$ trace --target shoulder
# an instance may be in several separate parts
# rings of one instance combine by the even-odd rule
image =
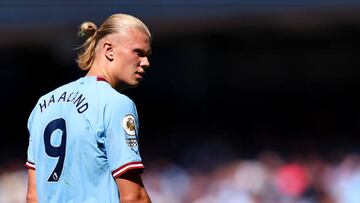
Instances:
[[[35,105],[33,111],[40,110],[41,113],[41,110],[42,106],[46,106],[50,99],[51,101],[51,97],[54,97],[54,95],[61,93],[69,89],[74,85],[74,81],[73,81],[66,84],[64,84],[50,91],[49,91],[38,97],[38,100],[37,100]]]
[[[108,126],[112,126],[113,125],[110,123],[116,122],[115,126],[118,126],[118,122],[123,123],[125,118],[128,118],[130,115],[133,119],[137,117],[137,112],[136,107],[134,103],[129,97],[114,90],[113,94],[110,94],[103,98],[103,104],[102,111],[105,124],[106,123],[110,125]]]
[[[33,107],[32,111],[31,111],[29,116],[28,119],[28,124],[30,124],[34,122],[35,118],[39,114],[45,109],[48,101],[47,100],[47,99],[56,92],[68,85],[69,85],[69,83],[60,86],[55,89],[52,90],[38,97],[37,101],[36,102]]]
[[[104,93],[102,97],[104,102],[106,106],[113,108],[124,108],[131,107],[135,106],[135,104],[132,99],[131,99],[127,96],[119,92],[118,92],[114,89],[110,89],[109,91],[105,92]]]
[[[73,82],[70,82],[66,84],[61,85],[54,89],[50,91],[45,94],[44,94],[39,98],[38,102],[42,101],[42,99],[47,98],[50,96],[51,96],[57,93],[62,92],[65,90],[67,90],[73,86],[74,86],[75,82],[76,81],[71,81]]]
[[[124,111],[133,110],[135,109],[135,105],[134,101],[127,96],[114,90],[113,89],[113,93],[106,96],[105,99],[105,104],[108,110],[109,109],[119,111]]]

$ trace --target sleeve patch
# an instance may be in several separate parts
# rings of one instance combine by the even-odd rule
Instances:
[[[130,114],[127,115],[123,118],[122,123],[123,128],[127,134],[131,136],[135,136],[136,134],[136,125],[134,116]]]

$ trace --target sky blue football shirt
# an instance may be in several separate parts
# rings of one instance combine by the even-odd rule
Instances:
[[[119,195],[116,183],[114,179],[130,169],[144,169],[138,149],[138,119],[136,107],[132,100],[112,88],[103,78],[94,76],[86,76],[58,88],[43,96],[39,99],[28,120],[29,139],[28,156],[25,166],[36,171],[36,187],[39,202],[51,203],[68,202],[78,203],[82,202],[91,203],[106,203],[119,202]]]

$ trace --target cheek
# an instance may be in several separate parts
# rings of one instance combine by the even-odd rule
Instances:
[[[133,54],[127,54],[126,56],[122,58],[123,63],[125,64],[132,65],[130,64],[135,64],[138,60],[137,61],[137,56],[133,56]]]
[[[138,56],[134,56],[130,58],[129,57],[130,61],[132,61],[133,64],[140,64],[140,60]]]
[[[140,65],[140,61],[138,56],[134,54],[130,53],[122,53],[121,57],[119,57],[119,65],[126,69],[130,69],[126,71],[129,71],[137,67]]]

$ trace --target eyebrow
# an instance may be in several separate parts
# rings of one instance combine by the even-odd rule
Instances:
[[[135,48],[134,51],[138,52],[142,55],[147,56],[147,57],[151,55],[152,53],[151,49],[150,49],[147,51],[144,50],[140,48]]]

